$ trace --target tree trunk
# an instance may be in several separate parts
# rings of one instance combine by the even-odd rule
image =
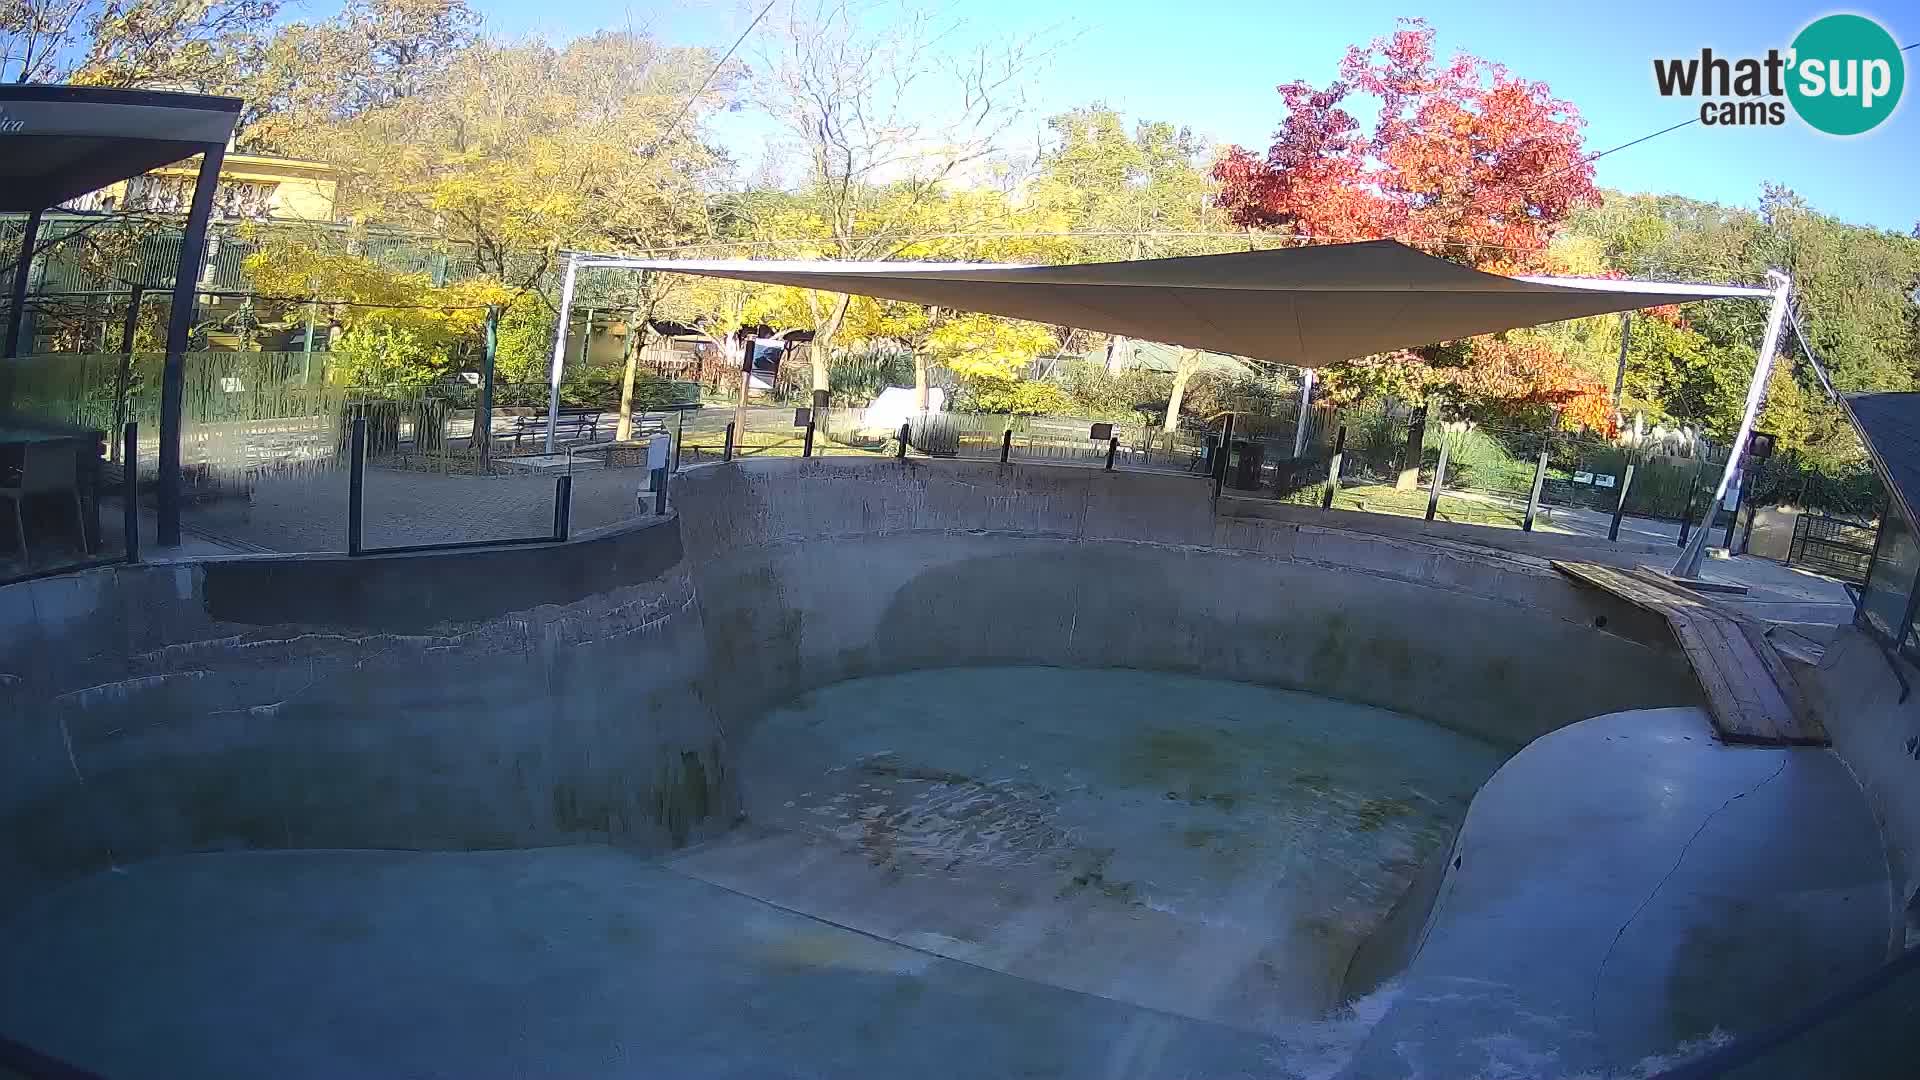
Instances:
[[[1171,433],[1177,429],[1181,406],[1188,383],[1198,366],[1200,354],[1197,350],[1188,350],[1177,365],[1162,432]]]
[[[630,439],[632,431],[632,402],[638,357],[644,345],[646,323],[642,320],[640,311],[636,309],[631,312],[629,320],[629,332],[626,338],[623,379],[615,441],[624,442]]]
[[[1424,435],[1428,417],[1428,409],[1424,404],[1414,410],[1410,418],[1408,435],[1395,488],[1399,491],[1413,491],[1419,488],[1419,477],[1424,445]]]
[[[918,411],[923,413],[928,411],[930,407],[929,363],[925,353],[917,349],[914,354],[915,390],[915,406]]]
[[[832,312],[824,324],[816,328],[815,336],[809,351],[813,378],[812,389],[817,392],[830,390],[829,360],[832,342],[844,321],[851,299],[850,295],[842,295],[836,303]]]

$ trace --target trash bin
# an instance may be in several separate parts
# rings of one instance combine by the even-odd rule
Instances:
[[[1238,490],[1259,490],[1265,444],[1242,440],[1234,440],[1233,446],[1235,466],[1233,470],[1233,487]]]

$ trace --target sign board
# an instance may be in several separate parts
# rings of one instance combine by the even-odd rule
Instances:
[[[1594,475],[1590,472],[1576,471],[1572,478],[1574,483],[1579,484],[1592,484],[1594,480]]]
[[[745,351],[744,367],[750,390],[771,391],[774,387],[780,364],[787,344],[779,338],[761,338],[748,341]]]
[[[1612,474],[1595,474],[1593,477],[1593,482],[1596,487],[1605,488],[1613,488],[1616,484],[1617,477]]]
[[[666,434],[659,434],[652,437],[649,441],[647,449],[647,465],[650,470],[666,469],[668,465],[671,443],[671,439]]]
[[[800,407],[795,409],[793,421],[794,428],[803,428],[812,422],[812,409],[804,407]]]
[[[1096,423],[1090,426],[1089,440],[1105,442],[1112,438],[1112,423]]]

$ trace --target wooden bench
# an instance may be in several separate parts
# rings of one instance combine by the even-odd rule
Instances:
[[[563,437],[563,432],[571,429],[574,438],[583,438],[590,441],[596,437],[604,410],[583,408],[563,408],[558,411],[553,433],[556,439]],[[543,413],[518,417],[513,424],[513,443],[518,448],[524,436],[531,434],[545,435],[549,418]]]
[[[1826,732],[1801,704],[1796,683],[1762,628],[1737,618],[1647,572],[1591,563],[1552,561],[1553,568],[1577,582],[1600,589],[1665,618],[1703,687],[1716,731],[1725,741],[1757,744],[1826,745]]]

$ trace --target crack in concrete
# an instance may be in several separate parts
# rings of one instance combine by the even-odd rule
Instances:
[[[1780,764],[1772,773],[1749,788],[1731,795],[1706,817],[1687,840],[1673,863],[1653,888],[1616,932],[1600,962],[1593,979],[1589,1002],[1590,1026],[1597,1036],[1600,1028],[1597,1001],[1605,970],[1624,935],[1646,910],[1684,863],[1693,845],[1718,816],[1738,801],[1756,793],[1782,774],[1791,759],[1784,752]]]

